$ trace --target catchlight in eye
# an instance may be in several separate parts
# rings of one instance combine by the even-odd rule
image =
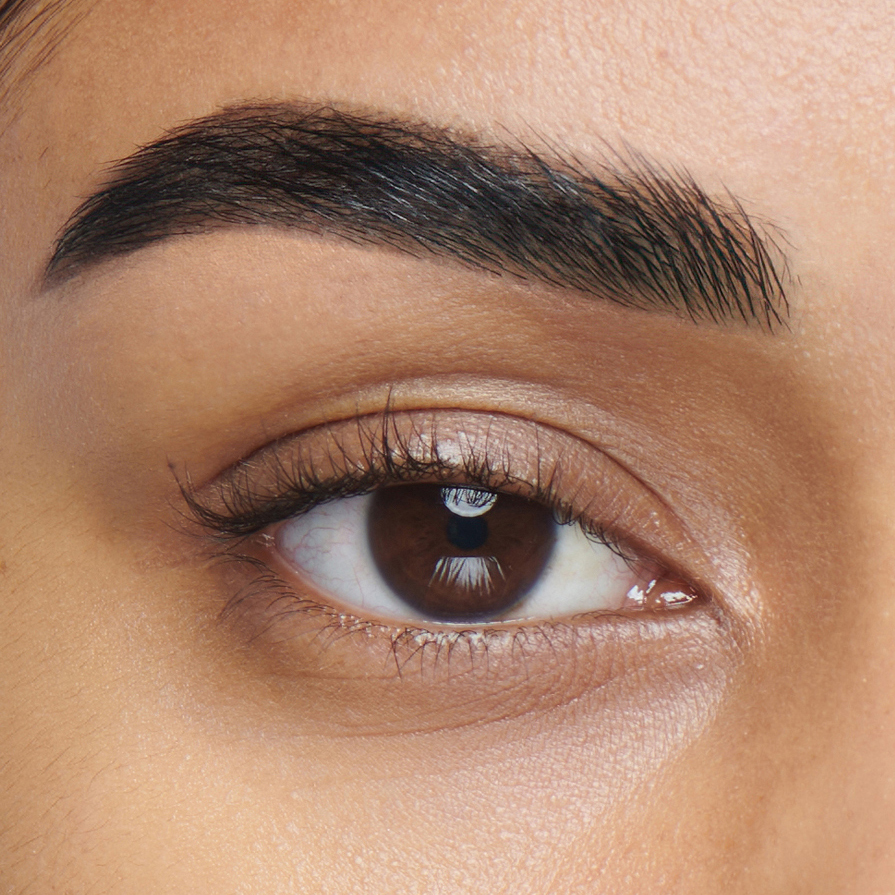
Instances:
[[[367,528],[370,550],[378,571],[397,596],[416,612],[440,621],[465,622],[500,616],[518,604],[542,574],[555,546],[557,525],[549,508],[517,496],[468,487],[447,487],[434,484],[410,484],[381,489],[372,496]]]

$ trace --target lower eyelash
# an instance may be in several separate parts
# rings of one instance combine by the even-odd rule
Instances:
[[[449,674],[452,657],[462,652],[472,668],[487,660],[489,653],[497,644],[518,654],[546,647],[554,652],[559,645],[553,641],[558,632],[566,632],[574,627],[569,620],[559,621],[447,627],[436,630],[410,625],[388,624],[337,611],[334,607],[299,594],[263,560],[247,554],[229,553],[217,560],[252,569],[252,578],[226,604],[220,612],[220,622],[237,622],[242,612],[251,615],[252,640],[275,636],[290,640],[306,635],[323,652],[337,641],[346,638],[359,638],[369,643],[375,642],[382,650],[383,670],[388,666],[400,679],[411,664],[418,664],[417,673],[438,674],[446,662]],[[310,621],[311,625],[289,624],[297,619]],[[611,613],[602,612],[599,616],[606,617]]]
[[[373,731],[376,735],[417,734],[509,722],[526,715],[567,709],[585,700],[593,713],[618,705],[619,700],[635,700],[639,711],[648,711],[643,702],[678,691],[689,674],[700,677],[715,652],[724,620],[713,611],[682,611],[663,615],[602,612],[558,620],[433,629],[409,625],[391,625],[346,614],[301,593],[281,578],[270,565],[256,557],[232,553],[216,558],[231,565],[230,585],[241,579],[220,613],[221,630],[230,645],[234,632],[243,648],[236,652],[248,673],[240,679],[265,681],[258,698],[270,693],[279,706],[291,706],[305,727],[342,737]]]

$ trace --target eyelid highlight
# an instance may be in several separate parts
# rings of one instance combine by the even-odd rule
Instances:
[[[682,525],[665,502],[603,450],[550,426],[504,414],[463,410],[390,410],[323,424],[276,441],[238,463],[201,489],[180,485],[191,517],[216,538],[235,541],[331,500],[367,493],[385,484],[428,482],[474,486],[516,494],[552,507],[560,523],[577,522],[625,555],[624,541],[643,544],[642,524],[633,529],[621,519],[648,508],[650,536],[666,530],[676,543],[689,540]]]

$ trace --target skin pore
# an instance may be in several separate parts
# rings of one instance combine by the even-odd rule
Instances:
[[[885,4],[673,3],[322,1],[103,0],[66,4],[13,62],[0,139],[0,411],[0,679],[0,889],[16,893],[543,892],[888,892],[895,883],[895,697],[893,385],[892,28]],[[291,516],[338,505],[312,501],[398,480],[469,484],[534,498],[598,535],[688,603],[581,612],[552,597],[538,616],[459,625],[373,616],[324,592],[276,546]],[[437,179],[405,154],[360,220],[361,187],[328,164],[282,169],[279,217],[257,214],[258,190],[210,194],[259,143],[215,160],[218,180],[187,173],[191,151],[165,156],[172,184],[197,186],[201,206],[159,201],[158,178],[143,193],[125,252],[107,250],[121,236],[120,217],[63,266],[59,238],[85,220],[83,201],[127,180],[116,162],[150,157],[172,131],[203,139],[236,108],[295,123],[311,110],[400,126],[413,137],[440,135]],[[470,183],[468,165],[449,204],[422,189],[445,181],[457,145],[476,149],[504,189],[518,170],[543,187],[554,212],[561,194],[587,205],[596,236],[571,261],[565,232],[548,255],[531,213],[505,224],[527,250],[493,264],[497,226],[469,199],[477,257],[430,248],[409,213],[453,225]],[[702,229],[667,224],[631,240],[639,250],[612,298],[605,256],[583,282],[608,206],[595,201],[597,173],[646,171],[638,196],[685,183],[706,216]],[[644,264],[667,258],[729,273],[736,251],[766,278],[705,276],[737,308],[768,296],[775,313],[686,313],[696,274],[670,290],[674,300],[646,310]],[[351,186],[354,231],[296,202],[294,188],[314,176],[328,195]]]

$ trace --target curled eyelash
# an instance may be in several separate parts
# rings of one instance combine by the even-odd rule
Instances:
[[[370,493],[388,485],[429,482],[472,486],[497,492],[510,491],[551,509],[557,524],[578,524],[587,536],[630,562],[636,559],[610,527],[591,518],[585,510],[575,509],[578,495],[563,493],[558,483],[559,461],[548,461],[541,452],[536,424],[532,424],[536,460],[534,481],[514,473],[514,461],[504,438],[493,439],[490,428],[461,444],[451,439],[455,454],[450,457],[439,437],[437,424],[429,415],[422,421],[411,421],[407,431],[402,430],[397,419],[408,420],[408,416],[386,408],[382,413],[354,418],[352,433],[328,424],[274,444],[240,463],[216,482],[210,493],[200,496],[188,483],[179,485],[192,519],[220,542],[238,543],[282,521],[302,515],[325,503]],[[303,439],[323,433],[328,443],[322,457],[315,457],[300,447]],[[346,444],[352,440],[358,450],[353,454]]]

